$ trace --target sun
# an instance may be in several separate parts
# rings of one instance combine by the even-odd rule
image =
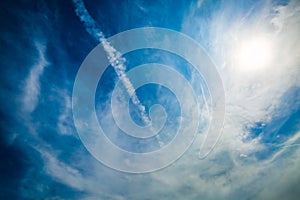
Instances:
[[[262,69],[263,69],[269,66],[271,60],[272,54],[271,42],[266,38],[262,37],[257,37],[253,38],[246,38],[241,41],[238,46],[237,46],[235,55],[236,65],[241,69],[247,71],[256,71]]]

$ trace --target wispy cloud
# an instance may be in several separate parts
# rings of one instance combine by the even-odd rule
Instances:
[[[45,57],[45,48],[44,44],[36,43],[36,47],[38,52],[38,56],[34,65],[31,69],[28,76],[25,81],[24,91],[22,99],[22,108],[24,112],[29,113],[30,113],[35,110],[36,106],[37,106],[40,93],[40,78],[42,75],[46,66],[49,64]]]
[[[58,131],[60,134],[69,135],[70,135],[75,131],[72,129],[73,127],[72,113],[71,108],[72,110],[71,98],[68,94],[66,90],[62,91],[58,91],[58,93],[62,99],[61,104],[62,109],[60,110],[60,114],[58,118],[57,127],[58,127]]]
[[[66,164],[58,160],[57,160],[56,156],[53,156],[50,152],[40,149],[38,149],[41,154],[43,159],[45,163],[45,169],[47,173],[61,182],[71,187],[79,190],[83,190],[85,186],[85,182],[83,177],[79,171],[77,169],[73,168]]]

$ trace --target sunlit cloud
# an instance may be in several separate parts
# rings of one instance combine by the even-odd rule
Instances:
[[[253,38],[245,38],[244,41],[241,41],[239,47],[236,48],[236,52],[234,53],[234,57],[236,64],[237,67],[241,68],[241,70],[244,70],[249,72],[254,71],[258,71],[263,68],[269,66],[273,55],[272,51],[271,40],[270,42],[267,38],[259,37],[255,37]]]

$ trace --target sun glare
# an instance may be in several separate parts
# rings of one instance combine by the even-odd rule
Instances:
[[[256,71],[263,68],[267,67],[270,62],[272,53],[271,52],[271,44],[269,40],[265,38],[253,38],[251,39],[246,39],[240,43],[236,53],[236,59],[238,67],[244,70],[249,71]]]

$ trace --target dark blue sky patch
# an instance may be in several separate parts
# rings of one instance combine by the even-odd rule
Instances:
[[[20,184],[20,181],[23,177],[26,172],[26,170],[29,166],[28,165],[28,155],[24,154],[24,153],[21,148],[16,147],[15,143],[10,145],[5,144],[2,137],[0,139],[0,198],[3,199],[16,199],[20,198],[20,196],[18,192],[18,188]],[[1,131],[2,135],[4,133],[2,129]]]

